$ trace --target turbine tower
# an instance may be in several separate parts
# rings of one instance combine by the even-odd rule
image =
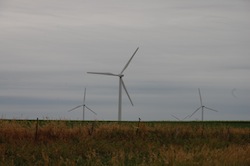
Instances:
[[[119,90],[118,107],[118,121],[121,121],[122,113],[122,86],[125,91],[133,107],[133,103],[131,99],[124,83],[123,79],[122,79],[124,76],[123,72],[124,72],[130,63],[137,51],[138,51],[139,47],[138,47],[133,54],[125,66],[119,74],[108,73],[100,72],[86,72],[89,74],[97,74],[101,75],[114,76],[118,76],[119,78]]]
[[[73,108],[67,111],[70,112],[80,107],[83,107],[83,122],[85,118],[85,116],[84,118],[85,114],[85,107],[89,110],[96,115],[97,115],[95,112],[88,107],[87,107],[85,103],[86,95],[86,89],[85,87],[84,93],[83,104],[79,105],[78,106]]]
[[[190,118],[199,110],[201,109],[201,119],[203,122],[204,118],[204,108],[206,108],[208,110],[215,111],[213,112],[218,112],[218,111],[211,108],[209,108],[203,105],[202,100],[200,89],[198,88],[199,93],[200,101],[201,106],[194,111],[189,117]]]

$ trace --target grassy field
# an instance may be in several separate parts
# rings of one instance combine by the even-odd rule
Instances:
[[[154,166],[163,165],[191,166],[196,165],[225,165],[246,166],[250,165],[250,122],[177,122],[123,122],[119,123],[115,122],[89,121],[90,122],[70,121],[33,121],[0,120],[0,165],[96,165],[115,165],[150,165]]]

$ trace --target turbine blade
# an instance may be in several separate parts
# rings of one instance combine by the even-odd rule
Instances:
[[[180,119],[173,115],[171,115],[171,116],[180,121],[182,121]]]
[[[194,111],[190,116],[189,114],[189,118],[190,118],[201,108],[202,108],[202,106],[200,107]]]
[[[73,108],[67,111],[69,112],[74,110],[78,108],[83,106],[84,105],[80,105],[78,106]]]
[[[122,78],[120,78],[121,80],[122,85],[130,101],[133,107],[133,103],[126,88]]]
[[[122,74],[128,66],[131,61],[138,50],[140,48],[138,47],[135,51],[132,56],[127,63],[123,69],[120,74]]]
[[[182,119],[184,120],[190,116],[188,114],[187,116]]]
[[[216,112],[218,112],[218,111],[204,106],[206,109]]]
[[[96,115],[98,114],[85,105],[86,108]]]
[[[200,93],[200,88],[198,88],[200,100],[201,106],[203,106],[202,102],[201,91]]]
[[[86,88],[85,88],[84,92],[83,105],[85,105],[86,93]]]
[[[117,74],[110,73],[96,72],[86,72],[89,74],[96,74],[103,75],[116,76],[120,76]]]

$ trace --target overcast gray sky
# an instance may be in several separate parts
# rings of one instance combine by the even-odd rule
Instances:
[[[83,93],[85,86],[87,90],[86,104],[99,115],[86,111],[86,120],[117,120],[118,90],[118,78],[98,75],[90,75],[85,72],[93,71],[119,73],[125,65],[137,47],[141,47],[124,73],[124,81],[135,106],[131,106],[127,96],[123,92],[123,101],[122,120],[138,120],[139,116],[143,120],[175,120],[171,114],[183,119],[200,106],[198,88],[201,88],[202,98],[205,106],[218,110],[220,112],[205,111],[204,120],[250,120],[250,1],[246,0],[146,0],[94,0],[90,1],[86,0],[0,0],[0,113],[2,118],[31,119],[37,118],[62,119],[73,119],[80,120],[82,116],[81,109],[70,112],[66,111],[82,103]],[[201,112],[197,112],[190,120],[201,120]]]

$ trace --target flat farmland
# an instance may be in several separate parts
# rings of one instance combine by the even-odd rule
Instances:
[[[63,120],[59,121],[51,120],[0,120],[0,165],[98,165],[115,165],[175,165],[179,166],[186,165],[236,165],[250,165],[250,121],[211,121],[199,122],[195,121],[189,122],[172,122],[168,121],[142,122],[126,122],[98,121],[71,121]]]

